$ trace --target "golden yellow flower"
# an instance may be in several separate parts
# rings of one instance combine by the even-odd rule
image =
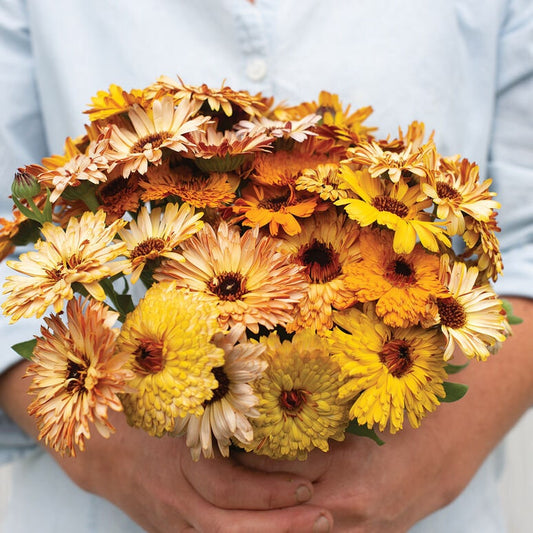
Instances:
[[[143,106],[145,103],[142,90],[134,89],[129,92],[125,91],[119,86],[115,84],[111,84],[108,91],[98,91],[96,96],[92,97],[90,107],[84,113],[88,114],[91,121],[102,120],[114,115],[126,112],[135,104]]]
[[[39,432],[38,438],[63,455],[76,455],[76,447],[83,451],[85,447],[85,440],[90,438],[90,423],[106,438],[115,430],[107,418],[108,408],[120,412],[122,408],[118,395],[128,389],[126,383],[133,375],[123,367],[128,356],[116,351],[116,340],[119,330],[113,327],[119,314],[110,311],[104,304],[90,300],[74,299],[67,304],[67,325],[57,314],[45,319],[48,329],[42,326],[31,364],[27,369],[26,376],[32,379],[28,392],[36,397],[28,407],[29,414],[35,416]]]
[[[347,192],[342,187],[342,182],[339,178],[339,164],[335,163],[318,164],[315,168],[305,169],[295,181],[295,186],[296,190],[306,191],[310,193],[318,194],[322,200],[334,202],[339,199],[347,197]]]
[[[438,321],[447,341],[444,358],[451,359],[456,345],[467,357],[485,360],[490,354],[490,348],[498,342],[504,341],[509,328],[501,302],[492,288],[488,283],[479,283],[478,277],[479,271],[475,266],[470,267],[458,261],[450,268],[445,259],[441,262],[442,267],[441,276],[449,290],[450,296],[437,299],[438,313]]]
[[[260,341],[266,346],[264,358],[269,365],[254,387],[260,399],[258,407],[259,416],[251,421],[254,431],[254,440],[251,445],[243,446],[247,450],[276,459],[306,459],[309,451],[317,448],[325,452],[329,449],[328,439],[343,441],[348,419],[348,408],[346,402],[340,399],[338,394],[340,385],[339,366],[331,357],[327,339],[305,330],[295,334],[292,340],[281,342],[277,334],[273,333]]]
[[[494,209],[498,209],[500,204],[492,199],[496,193],[488,191],[492,180],[486,180],[480,183],[478,177],[479,167],[475,164],[463,159],[460,164],[452,165],[444,165],[441,170],[427,174],[427,183],[422,183],[422,191],[431,198],[437,207],[437,217],[442,220],[448,227],[449,235],[462,234],[465,230],[464,214],[468,215],[477,221],[488,222]]]
[[[432,221],[425,209],[431,205],[431,199],[418,200],[420,196],[420,187],[415,184],[410,186],[402,180],[393,184],[389,179],[372,178],[367,170],[354,170],[348,165],[341,165],[340,175],[347,185],[358,197],[354,198],[339,199],[335,203],[339,205],[343,205],[350,218],[355,219],[363,228],[376,223],[385,226],[394,231],[394,249],[396,253],[410,253],[413,249],[418,238],[423,246],[433,252],[438,252],[440,243],[447,247],[451,247],[451,242],[442,227]]]
[[[304,294],[305,280],[300,266],[290,263],[286,255],[280,252],[281,241],[267,237],[260,237],[258,227],[247,231],[241,236],[238,227],[221,222],[217,230],[206,224],[201,232],[183,243],[181,252],[186,261],[180,263],[172,260],[166,261],[157,269],[154,278],[158,280],[176,280],[179,286],[186,287],[195,293],[203,294],[216,306],[220,324],[224,328],[242,324],[254,332],[258,332],[259,324],[271,329],[278,325],[284,325],[292,319],[295,307]]]
[[[270,234],[274,236],[278,235],[280,228],[288,235],[295,235],[302,230],[297,218],[306,218],[312,215],[317,209],[318,197],[295,192],[292,187],[269,187],[251,184],[243,189],[242,196],[235,201],[232,207],[233,212],[239,216],[234,221],[242,221],[243,225],[254,227],[262,227],[268,225]]]
[[[435,302],[437,297],[448,297],[448,292],[439,279],[439,257],[426,252],[422,246],[418,245],[408,254],[398,254],[393,251],[391,233],[387,231],[362,231],[360,239],[360,261],[346,266],[345,286],[353,291],[357,300],[361,302],[376,301],[376,313],[389,326],[403,328],[433,319],[437,312]]]
[[[213,446],[213,436],[222,455],[229,456],[229,447],[233,439],[244,445],[250,444],[253,438],[253,430],[249,419],[259,416],[257,409],[258,399],[251,386],[262,374],[268,364],[260,356],[264,350],[264,344],[246,342],[243,326],[236,326],[227,333],[219,333],[214,336],[213,342],[225,351],[225,364],[212,370],[218,384],[211,398],[204,402],[204,412],[199,416],[189,415],[176,421],[175,434],[186,435],[186,444],[190,448],[193,459],[198,460],[201,454],[209,458],[214,457]]]
[[[118,346],[129,355],[127,366],[135,375],[129,384],[136,390],[121,397],[128,421],[132,426],[139,427],[156,437],[173,431],[177,419],[191,414],[202,415],[203,404],[210,399],[218,385],[212,369],[224,365],[224,350],[212,342],[213,335],[220,331],[217,321],[216,306],[207,298],[177,287],[175,283],[161,283],[152,285],[138,305],[126,318],[118,339]]]
[[[435,409],[445,395],[442,383],[447,377],[442,351],[444,340],[438,330],[415,327],[404,329],[393,329],[382,323],[373,312],[371,306],[365,305],[365,312],[353,308],[334,314],[334,321],[339,327],[334,328],[330,337],[333,359],[339,363],[345,384],[340,388],[339,398],[344,401],[351,399],[350,418],[372,429],[375,424],[382,432],[388,424],[391,434],[403,428],[405,415],[413,428],[419,427],[422,417]]]
[[[192,118],[198,109],[198,105],[183,101],[174,107],[174,100],[169,96],[153,101],[151,109],[146,110],[135,104],[129,112],[128,116],[134,130],[126,126],[111,125],[110,148],[106,155],[109,161],[111,169],[117,167],[121,169],[125,179],[133,172],[146,173],[149,163],[160,164],[164,148],[178,152],[186,151],[192,144],[184,135],[199,128],[199,126],[207,121],[209,117],[199,116]]]
[[[125,274],[132,273],[131,279],[132,283],[136,283],[146,265],[150,263],[156,266],[158,259],[169,258],[179,261],[185,260],[177,249],[181,243],[196,233],[203,227],[202,212],[195,213],[194,208],[187,204],[181,205],[168,203],[162,213],[162,208],[154,208],[150,213],[146,206],[141,207],[136,219],[129,222],[128,227],[120,230],[119,234],[121,238],[127,245],[126,255],[130,263],[124,270]]]
[[[306,220],[303,225],[301,234],[286,238],[284,247],[295,263],[303,266],[307,284],[305,295],[298,305],[292,321],[285,328],[290,332],[302,329],[311,329],[322,334],[333,326],[332,317],[332,308],[343,309],[354,303],[354,292],[346,287],[346,270],[351,264],[355,269],[361,257],[357,240],[360,232],[358,224],[347,219],[345,215],[337,215],[334,209],[324,213],[320,213]]]
[[[120,219],[106,227],[104,211],[99,211],[95,214],[86,211],[79,219],[71,218],[65,230],[51,223],[45,223],[41,229],[45,240],[40,240],[34,245],[36,250],[22,254],[19,260],[6,262],[8,266],[26,276],[14,275],[8,276],[4,285],[4,294],[9,294],[2,306],[5,314],[12,317],[11,323],[22,317],[41,316],[51,304],[57,313],[62,309],[64,302],[73,298],[72,284],[81,283],[92,297],[98,300],[105,300],[105,293],[98,281],[121,272],[126,265],[125,261],[114,260],[126,250],[126,243],[110,244],[118,231],[126,223]]]

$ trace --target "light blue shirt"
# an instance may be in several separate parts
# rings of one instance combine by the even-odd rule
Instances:
[[[533,296],[533,65],[533,3],[529,0],[336,0],[332,2],[312,0],[162,0],[147,2],[134,0],[0,0],[0,176],[5,194],[0,195],[0,215],[9,215],[8,189],[15,169],[52,153],[62,153],[65,137],[81,135],[88,116],[81,114],[95,93],[115,82],[126,89],[143,88],[161,75],[180,75],[187,84],[227,85],[269,95],[292,104],[317,99],[320,89],[334,92],[353,109],[371,104],[375,110],[366,123],[378,126],[380,136],[395,136],[400,125],[404,131],[413,119],[425,122],[428,134],[435,129],[437,146],[443,155],[460,154],[480,164],[482,177],[492,177],[502,206],[499,217],[505,272],[497,287],[500,293]],[[73,487],[45,453],[36,448],[2,417],[0,436],[0,531],[70,531],[74,516],[77,531],[112,531],[110,524],[116,523],[117,531],[130,531],[135,527],[112,506]],[[497,475],[493,456],[454,505],[428,518],[416,531],[494,532],[503,530],[494,491]],[[6,346],[30,338],[39,322],[23,320],[9,328],[5,319],[0,324],[4,349],[0,354],[0,372],[18,359]],[[69,494],[66,509],[61,494]],[[61,514],[55,511],[59,501],[63,504]],[[31,501],[32,514],[25,512]]]

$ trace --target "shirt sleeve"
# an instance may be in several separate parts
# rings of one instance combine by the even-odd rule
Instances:
[[[0,216],[12,219],[11,210],[12,203],[9,198],[11,182],[16,168],[30,163],[39,162],[47,152],[46,143],[34,70],[31,36],[28,25],[24,2],[20,0],[1,0],[0,5],[0,101],[4,103],[0,117]],[[37,320],[22,320],[11,326],[8,319],[0,313],[0,337],[2,341],[0,352],[0,373],[16,362],[21,358],[9,347],[13,344],[31,339],[38,331]],[[9,270],[4,261],[0,266],[0,280],[2,284]]]
[[[489,174],[494,180],[497,199],[501,204],[498,220],[502,230],[499,236],[505,271],[496,284],[496,290],[503,295],[533,297],[533,3],[529,0],[510,0],[508,13],[501,30],[499,45],[499,60],[492,143],[489,161]]]

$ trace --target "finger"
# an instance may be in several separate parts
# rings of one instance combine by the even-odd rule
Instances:
[[[183,474],[194,489],[206,500],[217,507],[225,509],[245,509],[264,510],[282,508],[297,505],[310,500],[313,494],[313,487],[311,482],[302,476],[284,472],[268,473],[255,470],[243,466],[228,458],[202,459],[196,462],[188,457],[183,457],[181,464]]]

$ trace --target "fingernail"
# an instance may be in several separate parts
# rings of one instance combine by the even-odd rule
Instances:
[[[303,503],[307,501],[311,498],[311,492],[310,488],[306,485],[301,485],[299,486],[298,486],[295,492],[296,499],[298,503]]]
[[[320,515],[313,525],[313,533],[329,533],[331,530],[331,526],[330,522],[326,516],[324,515]]]

